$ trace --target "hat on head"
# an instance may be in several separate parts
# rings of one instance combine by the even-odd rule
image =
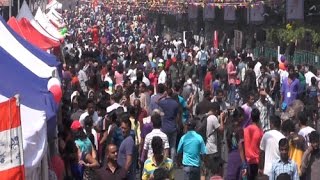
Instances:
[[[74,97],[79,96],[81,94],[77,91],[74,91],[71,95],[71,102],[72,102]]]
[[[82,129],[82,127],[79,121],[78,120],[74,120],[76,121],[73,121],[70,128],[73,130],[78,130]]]

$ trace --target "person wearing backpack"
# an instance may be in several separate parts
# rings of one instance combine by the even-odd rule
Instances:
[[[198,59],[199,65],[199,81],[200,89],[204,88],[202,87],[205,75],[206,75],[208,59],[209,56],[207,51],[205,51],[204,45],[201,45],[201,49],[202,50],[198,51],[196,58]]]
[[[210,177],[210,168],[212,164],[212,163],[216,163],[221,162],[221,155],[219,154],[218,137],[218,132],[219,134],[220,132],[223,137],[224,126],[224,122],[226,117],[224,112],[223,114],[223,111],[220,115],[220,107],[219,103],[215,102],[214,103],[210,103],[210,109],[208,113],[206,115],[207,117],[204,123],[205,125],[203,130],[199,129],[195,129],[200,135],[204,136],[203,138],[205,142],[207,150],[207,154],[205,155],[204,162],[203,160],[204,164],[202,167],[201,174],[201,179],[206,179],[206,177]]]

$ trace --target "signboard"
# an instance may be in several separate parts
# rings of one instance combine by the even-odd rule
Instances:
[[[259,5],[254,5],[254,6],[250,8],[250,21],[253,22],[260,22],[264,21],[264,15],[263,17],[264,12],[264,8],[263,4],[257,4]]]
[[[227,21],[235,21],[236,19],[236,14],[235,7],[231,6],[225,6],[224,9],[224,20]]]
[[[287,16],[287,20],[303,20],[304,18],[304,0],[287,0],[286,3],[287,3],[286,6],[287,10],[286,11]]]
[[[242,48],[243,35],[242,31],[236,30],[234,32],[234,49],[237,50],[241,50]]]
[[[210,5],[206,5],[204,8],[203,15],[204,20],[214,20],[215,16],[215,7]]]
[[[188,7],[188,15],[189,19],[196,19],[198,16],[198,7],[196,5],[190,4]]]
[[[11,0],[0,0],[0,6],[10,6],[10,4]]]

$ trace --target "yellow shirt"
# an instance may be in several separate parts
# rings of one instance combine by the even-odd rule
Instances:
[[[155,170],[159,168],[161,168],[166,169],[169,173],[169,177],[171,180],[174,179],[173,172],[173,161],[171,159],[164,157],[164,158],[163,162],[158,165],[154,162],[154,158],[152,157],[150,158],[149,158],[145,161],[144,166],[142,178],[142,180],[147,180],[151,177],[152,177]]]
[[[132,129],[135,133],[135,144],[138,145],[141,143],[141,133],[140,124],[138,120],[136,124],[135,121],[136,120],[132,117],[129,118],[131,122],[131,131]]]
[[[290,137],[289,135],[289,158],[297,164],[298,170],[299,175],[301,175],[301,168],[302,158],[304,153],[303,149],[304,142],[302,138],[303,138],[302,136],[300,137],[295,135],[291,135]]]

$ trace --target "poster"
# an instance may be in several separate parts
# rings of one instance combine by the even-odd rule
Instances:
[[[286,9],[287,20],[303,20],[304,18],[304,0],[287,0],[286,3],[287,3],[286,5],[287,11]]]
[[[211,5],[207,5],[204,7],[203,16],[204,20],[214,20],[215,16],[215,7]]]
[[[236,11],[235,7],[231,6],[225,6],[224,9],[224,20],[227,21],[235,21],[236,19],[236,13],[235,9]]]
[[[257,4],[250,8],[250,21],[253,22],[263,22],[264,20],[264,15],[263,17],[264,12],[264,8],[263,4]]]
[[[189,4],[188,9],[188,15],[189,19],[196,19],[198,16],[198,7],[197,6],[193,4]]]

